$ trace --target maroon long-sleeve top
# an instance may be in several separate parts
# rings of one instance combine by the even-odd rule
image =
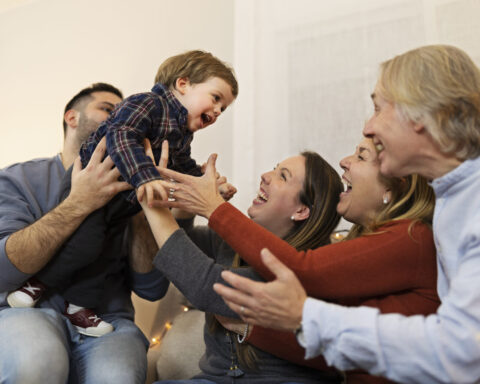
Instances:
[[[425,315],[435,312],[440,303],[436,290],[436,253],[431,229],[425,224],[408,220],[393,221],[381,227],[373,234],[365,235],[355,239],[328,245],[313,250],[299,251],[248,218],[229,203],[224,203],[214,211],[209,220],[209,226],[214,230],[251,266],[267,280],[275,278],[260,260],[260,250],[267,248],[296,274],[309,296],[344,305],[364,305],[378,308],[383,313],[400,313],[406,315],[420,314]],[[255,326],[248,340],[252,344],[279,357],[299,364],[321,369],[326,369],[325,361],[321,357],[309,360],[304,359],[305,351],[297,342],[294,335],[288,332],[275,331]],[[348,383],[389,383],[386,379],[378,378],[359,371],[346,372]]]

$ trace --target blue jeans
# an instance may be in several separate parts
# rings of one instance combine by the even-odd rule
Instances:
[[[187,380],[165,380],[157,381],[152,384],[217,384],[214,382],[209,380],[201,379],[191,379]]]
[[[124,319],[108,320],[116,328],[113,332],[98,338],[88,337],[78,334],[67,320],[59,313],[52,309],[40,308],[8,308],[0,311],[0,383],[48,383],[52,384],[79,383],[136,383],[141,384],[145,383],[147,364],[146,351],[148,343],[145,337],[132,321]]]
[[[153,384],[217,384],[214,382],[209,380],[201,379],[191,379],[187,380],[163,380],[154,382]],[[283,383],[286,384],[301,384],[299,383],[289,382],[287,383]]]

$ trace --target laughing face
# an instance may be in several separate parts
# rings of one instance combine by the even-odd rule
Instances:
[[[337,206],[337,212],[350,222],[363,225],[368,225],[375,216],[381,211],[384,197],[390,198],[386,187],[380,181],[380,164],[377,157],[377,152],[371,139],[364,138],[356,149],[355,153],[341,160],[340,165],[344,171],[342,179],[345,185],[345,191],[340,194],[340,200]]]
[[[187,78],[181,78],[177,79],[174,93],[181,103],[188,110],[188,122],[187,120],[188,129],[192,132],[202,129],[214,123],[223,111],[233,102],[234,98],[232,94],[231,86],[223,79],[216,77],[210,77],[207,81],[196,84],[191,84]]]
[[[381,164],[380,170],[383,175],[400,177],[419,171],[415,167],[415,160],[421,150],[420,146],[421,138],[416,132],[416,125],[412,122],[401,116],[395,105],[382,97],[378,85],[372,95],[372,100],[374,104],[374,113],[365,126],[363,133],[366,137],[372,138],[376,149],[378,153],[378,158]]]
[[[300,155],[286,159],[279,164],[271,171],[264,173],[261,177],[261,182],[257,197],[253,201],[251,206],[248,210],[248,214],[254,221],[280,237],[285,236],[293,226],[292,215],[295,220],[304,220],[305,206],[300,202],[299,195],[303,187],[305,176],[305,158]]]

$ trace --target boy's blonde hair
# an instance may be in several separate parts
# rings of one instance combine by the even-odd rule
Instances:
[[[170,88],[175,88],[175,83],[178,78],[188,78],[191,84],[197,84],[202,83],[213,77],[218,77],[228,83],[231,87],[232,95],[236,98],[238,94],[238,84],[233,71],[231,67],[214,56],[211,53],[199,50],[192,50],[166,59],[160,66],[155,77],[155,83],[161,83]]]
[[[455,47],[446,45],[432,45],[418,48],[407,52],[383,63],[378,83],[378,88],[380,95],[397,106],[401,115],[411,121],[422,123],[443,152],[449,154],[454,154],[458,159],[463,160],[480,156],[480,70],[465,52]]]

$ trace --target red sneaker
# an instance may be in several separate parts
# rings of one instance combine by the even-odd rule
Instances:
[[[104,335],[113,331],[113,327],[111,324],[104,321],[100,318],[90,309],[84,308],[72,314],[67,313],[68,304],[67,304],[64,312],[64,316],[66,316],[79,333],[89,336],[95,337],[99,337]]]
[[[13,308],[27,308],[34,307],[43,294],[47,288],[46,286],[34,277],[32,277],[25,283],[23,287],[19,289],[8,294],[7,299],[8,304]]]

